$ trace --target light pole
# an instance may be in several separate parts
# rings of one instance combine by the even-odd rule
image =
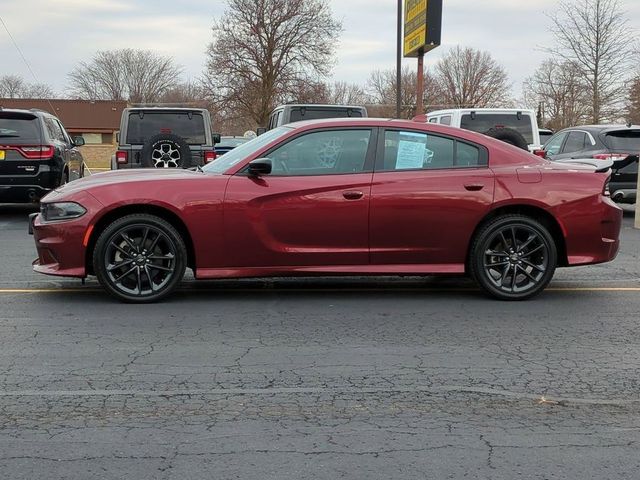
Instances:
[[[401,118],[401,75],[402,53],[402,0],[398,0],[397,3],[397,57],[396,88],[396,118]]]

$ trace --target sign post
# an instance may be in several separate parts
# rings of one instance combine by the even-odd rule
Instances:
[[[635,225],[634,223],[635,228],[640,229],[640,161],[639,163],[638,169],[637,190],[636,194],[635,215]]]
[[[405,0],[404,19],[404,57],[418,57],[416,116],[424,113],[423,101],[424,89],[424,69],[423,64],[424,54],[440,45],[441,37],[442,0]]]

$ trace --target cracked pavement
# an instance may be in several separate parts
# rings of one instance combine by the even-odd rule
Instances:
[[[35,255],[31,237],[26,236],[26,207],[0,207],[0,237],[3,247],[0,289],[25,288],[33,293],[0,293],[0,473],[7,479],[202,479],[466,478],[509,479],[635,478],[640,467],[640,313],[640,231],[632,229],[633,217],[625,215],[622,252],[613,264],[559,270],[548,292],[525,303],[489,301],[463,279],[359,279],[296,279],[208,282],[190,287],[190,281],[167,303],[147,305],[120,305],[95,288],[95,283],[42,277],[30,272],[30,261]],[[595,290],[618,286],[637,290]]]

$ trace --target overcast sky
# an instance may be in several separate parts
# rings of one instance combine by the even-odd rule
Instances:
[[[96,51],[129,47],[153,50],[174,57],[177,63],[184,67],[184,79],[196,79],[204,69],[206,44],[211,41],[211,22],[224,12],[225,0],[0,0],[0,15],[40,82],[50,85],[58,95],[65,95],[68,86],[67,75],[80,60],[89,60]],[[532,74],[546,55],[540,48],[551,44],[552,38],[546,13],[552,13],[558,4],[558,0],[444,0],[442,45],[425,56],[426,66],[432,65],[453,46],[460,45],[489,51],[494,58],[508,70],[515,97],[520,95],[522,81]],[[397,0],[330,0],[335,17],[343,22],[344,31],[337,50],[337,63],[332,79],[364,84],[372,70],[395,68],[396,14]],[[4,28],[0,24],[0,74],[18,74],[30,82],[34,80]],[[640,0],[621,0],[631,27],[640,31]],[[405,59],[406,63],[415,66],[415,59]]]

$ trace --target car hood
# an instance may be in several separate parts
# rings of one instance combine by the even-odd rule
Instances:
[[[195,178],[200,178],[204,175],[212,175],[191,170],[175,169],[141,169],[122,170],[105,172],[95,174],[73,181],[58,188],[56,192],[60,194],[66,194],[95,187],[106,186],[114,184],[121,184],[135,182],[141,182],[163,180],[163,181],[176,179]]]

